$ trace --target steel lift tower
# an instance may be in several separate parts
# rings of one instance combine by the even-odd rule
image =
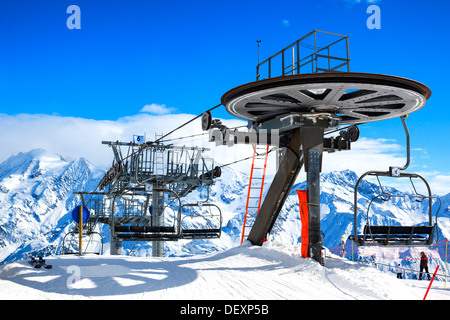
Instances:
[[[223,95],[221,101],[229,113],[237,117],[248,121],[248,132],[244,133],[226,128],[219,120],[212,120],[210,114],[205,113],[203,119],[203,129],[210,131],[210,140],[220,144],[247,143],[250,139],[258,144],[276,146],[284,149],[283,157],[248,237],[252,244],[261,245],[273,226],[294,183],[303,165],[307,176],[307,192],[309,215],[309,256],[319,262],[324,264],[323,247],[320,226],[320,178],[323,151],[332,152],[351,149],[351,142],[358,140],[359,130],[355,125],[405,116],[423,107],[431,94],[430,89],[421,83],[407,79],[387,75],[350,72],[350,62],[347,36],[315,30],[257,65],[256,81],[236,87]],[[340,131],[338,136],[326,138],[326,134]],[[322,42],[320,37],[326,37],[327,44]],[[249,139],[242,139],[243,134]]]
[[[122,241],[152,241],[152,255],[160,257],[164,255],[164,241],[175,241],[181,239],[197,239],[216,238],[220,237],[221,231],[222,217],[220,209],[216,205],[203,201],[192,204],[182,204],[181,199],[198,187],[207,187],[209,196],[209,187],[213,184],[213,180],[221,175],[220,167],[215,167],[212,159],[203,156],[203,152],[209,149],[193,147],[183,147],[168,145],[158,142],[149,142],[141,144],[131,142],[106,141],[101,142],[111,147],[114,154],[114,161],[112,166],[103,177],[94,192],[77,192],[80,196],[83,204],[91,213],[88,223],[102,223],[110,225],[111,235],[111,246],[110,252],[114,255],[121,254],[122,248]],[[182,214],[183,209],[191,209],[195,207],[199,208],[200,213],[196,213],[196,223],[183,224],[184,218]],[[129,149],[124,157],[123,148]]]

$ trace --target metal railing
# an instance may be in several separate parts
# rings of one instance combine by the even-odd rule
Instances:
[[[256,70],[256,80],[258,81],[262,76],[263,66],[267,67],[265,77],[268,78],[306,73],[350,71],[349,43],[348,36],[318,30],[314,30],[270,57],[263,61],[258,63]],[[320,38],[321,35],[326,35],[338,38],[325,46],[320,46],[322,42]],[[303,42],[311,38],[314,40],[314,46]],[[338,55],[331,55],[331,50],[339,50]],[[338,43],[345,43],[345,48],[339,47]]]
[[[437,280],[446,282],[450,279],[448,265],[450,261],[448,239],[435,242],[429,247],[383,247],[357,247],[353,241],[348,240],[344,242],[344,236],[343,241],[340,245],[330,248],[329,251],[334,254],[355,262],[369,263],[377,266],[383,270],[388,271],[394,271],[396,263],[405,271],[405,278],[416,279],[420,273],[418,266],[421,259],[421,253],[423,250],[429,259],[430,271],[434,269],[437,265],[441,265],[441,273],[437,274]]]

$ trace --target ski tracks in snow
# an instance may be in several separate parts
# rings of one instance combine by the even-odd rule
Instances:
[[[279,300],[294,299],[315,300],[420,299],[423,294],[420,288],[408,287],[407,282],[396,279],[392,274],[384,273],[372,267],[354,263],[335,256],[327,259],[325,267],[310,259],[300,258],[298,246],[285,246],[275,243],[266,243],[262,247],[252,246],[246,243],[241,246],[210,254],[179,258],[143,258],[123,256],[55,256],[46,258],[54,267],[49,270],[35,270],[25,261],[17,262],[0,267],[0,299],[83,299],[87,298],[106,299],[149,299],[226,300],[230,299],[247,300]],[[68,271],[79,269],[79,279],[71,282],[70,277],[76,275]]]

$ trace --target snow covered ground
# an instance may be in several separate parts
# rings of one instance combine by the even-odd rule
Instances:
[[[430,281],[399,280],[391,273],[384,273],[372,267],[348,261],[333,255],[327,258],[326,266],[321,266],[312,260],[300,258],[300,246],[288,246],[275,243],[267,243],[261,247],[251,246],[248,242],[241,246],[210,254],[187,257],[172,257],[166,258],[95,255],[78,256],[74,255],[56,256],[46,257],[47,262],[53,265],[52,269],[35,269],[25,261],[18,261],[0,266],[0,299],[89,299],[208,300],[267,300],[317,299],[338,300],[422,300]],[[445,289],[443,282],[435,281],[428,295],[427,300],[443,299],[450,300],[450,283]]]
[[[222,239],[166,242],[166,258],[147,257],[151,249],[151,243],[125,244],[124,252],[134,251],[139,257],[102,255],[68,256],[54,255],[61,252],[62,237],[74,228],[70,212],[80,202],[72,192],[80,190],[94,190],[102,173],[83,159],[66,162],[62,156],[49,154],[43,150],[33,150],[26,153],[11,157],[0,165],[0,263],[0,299],[93,299],[200,300],[257,300],[261,299],[292,300],[296,299],[377,300],[402,299],[419,300],[424,297],[429,281],[397,280],[394,273],[382,272],[372,267],[347,261],[335,256],[328,258],[324,268],[312,260],[300,258],[299,240],[301,227],[299,216],[298,197],[295,190],[304,188],[304,183],[297,184],[290,194],[273,230],[270,241],[262,247],[239,246],[247,193],[248,177],[228,168],[211,188],[210,200],[221,208],[223,214]],[[355,173],[347,170],[323,175],[321,200],[323,216],[321,222],[327,248],[335,246],[352,232],[353,189],[357,178]],[[442,208],[438,222],[440,239],[449,238],[450,198],[450,194],[442,198]],[[44,255],[53,268],[49,270],[35,269],[22,259],[31,253]],[[435,281],[427,299],[450,299],[450,282],[445,289],[443,281]],[[422,212],[420,203],[405,200],[397,205],[396,214],[405,224],[403,212]],[[183,199],[187,203],[194,203],[205,198],[205,190],[199,188]],[[368,200],[378,186],[368,183],[360,191]],[[381,221],[389,208],[379,205],[374,217]],[[109,227],[102,230],[105,238],[105,252],[109,252]]]

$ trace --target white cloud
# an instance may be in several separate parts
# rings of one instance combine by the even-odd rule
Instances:
[[[406,161],[405,154],[402,153],[402,147],[393,140],[387,139],[370,139],[362,137],[356,142],[352,143],[350,151],[337,151],[333,153],[324,153],[324,171],[337,171],[349,169],[360,175],[367,171],[374,170],[387,171],[390,166],[403,166]]]
[[[431,179],[430,184],[432,186],[434,193],[441,195],[445,195],[449,193],[450,193],[450,175],[444,175],[440,174],[436,176]]]
[[[39,114],[34,115],[26,114],[20,114],[15,116],[0,114],[0,163],[12,155],[22,152],[26,152],[35,148],[41,148],[53,153],[57,153],[68,159],[84,157],[95,165],[105,168],[109,168],[113,159],[113,153],[106,145],[102,145],[102,141],[132,141],[134,135],[146,135],[147,141],[155,140],[155,134],[161,135],[192,119],[195,115],[187,114],[153,115],[142,113],[137,115],[120,118],[115,121],[78,118]],[[204,133],[201,127],[201,118],[173,133],[172,138]],[[201,145],[212,148],[213,144],[208,142],[208,135],[204,135],[192,139],[175,141],[190,146]],[[231,153],[222,149],[215,150],[218,155],[222,156],[222,152],[227,158],[222,163],[229,159],[233,159],[239,156],[238,153]],[[231,127],[245,125],[245,122],[237,120],[225,121]]]
[[[170,108],[163,104],[157,104],[153,103],[149,105],[146,105],[139,111],[142,112],[159,115],[168,114],[172,113],[173,112],[177,110],[174,108]]]
[[[430,186],[432,193],[435,194],[442,196],[450,193],[450,174],[446,173],[442,173],[437,171],[430,172],[432,171],[420,171],[416,173],[422,176],[426,179]],[[427,192],[426,188],[423,188],[422,192],[426,194]]]

